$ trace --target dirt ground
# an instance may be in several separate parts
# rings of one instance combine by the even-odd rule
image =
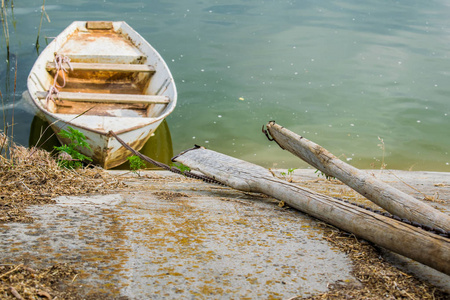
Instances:
[[[132,190],[140,187],[131,182],[138,180],[136,174],[119,175],[91,167],[79,170],[65,170],[58,167],[55,161],[47,152],[19,147],[15,147],[11,158],[0,157],[0,223],[15,222],[34,222],[25,209],[30,205],[45,205],[54,202],[54,197],[62,195],[97,194],[112,193],[119,190]],[[328,293],[313,296],[307,299],[450,299],[450,294],[395,267],[383,257],[381,249],[354,236],[322,223],[323,235],[328,242],[345,253],[351,258],[353,265],[352,273],[358,280],[359,284],[350,284],[343,282],[330,283]],[[87,297],[84,290],[73,283],[83,270],[77,269],[77,265],[60,264],[48,267],[35,268],[22,264],[4,264],[0,263],[0,299],[108,299],[107,294],[101,292]],[[356,201],[364,202],[365,200],[338,182],[317,177],[308,179],[286,178],[316,191]],[[171,180],[196,182],[180,176],[176,178],[160,176],[156,171],[145,175],[147,180]],[[438,206],[442,204],[443,198],[435,196],[427,200]]]

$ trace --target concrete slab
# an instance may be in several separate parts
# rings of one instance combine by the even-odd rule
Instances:
[[[107,195],[60,197],[55,205],[37,206],[30,208],[35,220],[32,224],[11,223],[0,225],[0,260],[5,263],[25,262],[33,266],[47,266],[59,262],[76,263],[84,273],[74,280],[74,284],[82,285],[94,292],[104,291],[113,298],[148,299],[271,298],[286,299],[296,296],[308,296],[326,291],[329,285],[338,281],[351,285],[359,283],[351,276],[351,262],[344,253],[332,248],[323,238],[317,221],[299,212],[279,207],[278,202],[263,195],[244,193],[227,188],[190,180],[165,172],[147,172],[148,178],[124,177],[130,188]],[[420,192],[439,191],[440,199],[450,194],[450,173],[425,175],[421,172],[402,180],[413,186],[420,177]],[[341,194],[350,193],[345,186],[319,179],[313,170],[296,170],[292,179],[299,184],[330,194]],[[425,277],[434,277],[434,283],[450,290],[450,278],[440,273],[431,275],[428,270],[418,272]],[[449,205],[447,201],[431,203],[448,212]],[[387,178],[404,189],[411,189],[397,179]],[[404,261],[393,258],[393,262],[405,265]]]
[[[1,258],[3,262],[26,262],[31,265],[50,264],[57,262],[78,263],[86,274],[75,281],[95,291],[110,290],[112,296],[127,296],[132,299],[217,298],[286,298],[302,295],[309,295],[326,291],[328,284],[339,280],[350,283],[355,281],[350,274],[351,263],[344,254],[330,247],[322,238],[316,221],[300,213],[279,208],[276,202],[260,195],[245,194],[225,188],[185,180],[179,177],[171,176],[163,180],[144,180],[131,183],[143,187],[144,191],[125,191],[111,195],[72,197],[61,197],[57,199],[58,204],[32,207],[32,213],[36,220],[33,224],[9,223],[1,227],[0,236]]]

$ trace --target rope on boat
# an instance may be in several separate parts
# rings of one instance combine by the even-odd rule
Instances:
[[[58,99],[59,91],[55,85],[51,85],[49,89],[46,98],[46,104],[48,108],[48,105],[49,101],[53,101],[55,104],[57,97]]]
[[[65,62],[69,67],[71,71],[73,68],[70,62],[70,58],[64,55],[58,54],[55,53],[54,64],[55,62],[55,68],[56,70],[53,82],[53,86],[52,84],[49,89],[46,98],[46,103],[48,108],[48,105],[49,101],[53,101],[55,103],[58,96],[59,92],[58,88],[63,88],[66,84],[66,79],[65,74],[69,72],[69,71],[64,65]],[[59,76],[61,72],[63,81],[62,85],[59,85],[57,81]]]
[[[172,167],[166,164],[159,162],[148,157],[139,152],[132,148],[121,139],[113,131],[109,131],[109,134],[115,137],[119,143],[121,143],[126,149],[130,151],[135,155],[148,162],[156,166],[161,168],[172,172],[178,174],[183,175],[190,178],[197,179],[201,180],[205,182],[225,186],[224,184],[217,180],[213,178],[204,175],[193,173],[189,171],[182,171],[175,167]],[[185,152],[193,149],[197,149],[199,147],[197,146],[193,148],[185,151]]]
[[[64,87],[66,83],[65,74],[69,72],[65,66],[64,65],[66,62],[72,72],[73,68],[70,62],[70,58],[64,55],[59,54],[55,54],[55,58],[54,60],[55,64],[56,72],[54,79],[54,85],[60,88]],[[57,80],[59,76],[59,71],[63,71],[62,74],[63,83],[62,85],[58,85]]]

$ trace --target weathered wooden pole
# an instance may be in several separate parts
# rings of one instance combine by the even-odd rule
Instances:
[[[391,213],[400,217],[432,227],[450,231],[450,216],[437,210],[430,206],[399,190],[379,180],[373,176],[350,165],[344,162],[319,145],[318,145],[271,121],[267,125],[267,130],[281,148],[289,151],[319,170],[328,175],[338,179],[365,197]]]
[[[352,205],[325,195],[322,195],[274,177],[268,170],[259,166],[212,151],[203,148],[199,148],[185,152],[174,158],[175,161],[180,162],[226,185],[242,191],[263,193],[285,202],[290,206],[321,220],[392,251],[420,262],[444,273],[450,276],[450,240],[415,227]]]

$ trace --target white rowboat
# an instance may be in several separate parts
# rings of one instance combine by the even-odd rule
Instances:
[[[71,24],[46,47],[40,55],[31,70],[27,83],[31,101],[38,114],[49,122],[56,133],[69,126],[82,132],[86,137],[91,149],[78,149],[84,154],[92,158],[95,163],[107,169],[117,166],[125,162],[129,152],[108,133],[112,131],[133,148],[140,150],[163,120],[174,110],[177,100],[177,92],[173,78],[166,64],[157,51],[125,22],[78,21]],[[62,144],[71,143],[58,136]]]

